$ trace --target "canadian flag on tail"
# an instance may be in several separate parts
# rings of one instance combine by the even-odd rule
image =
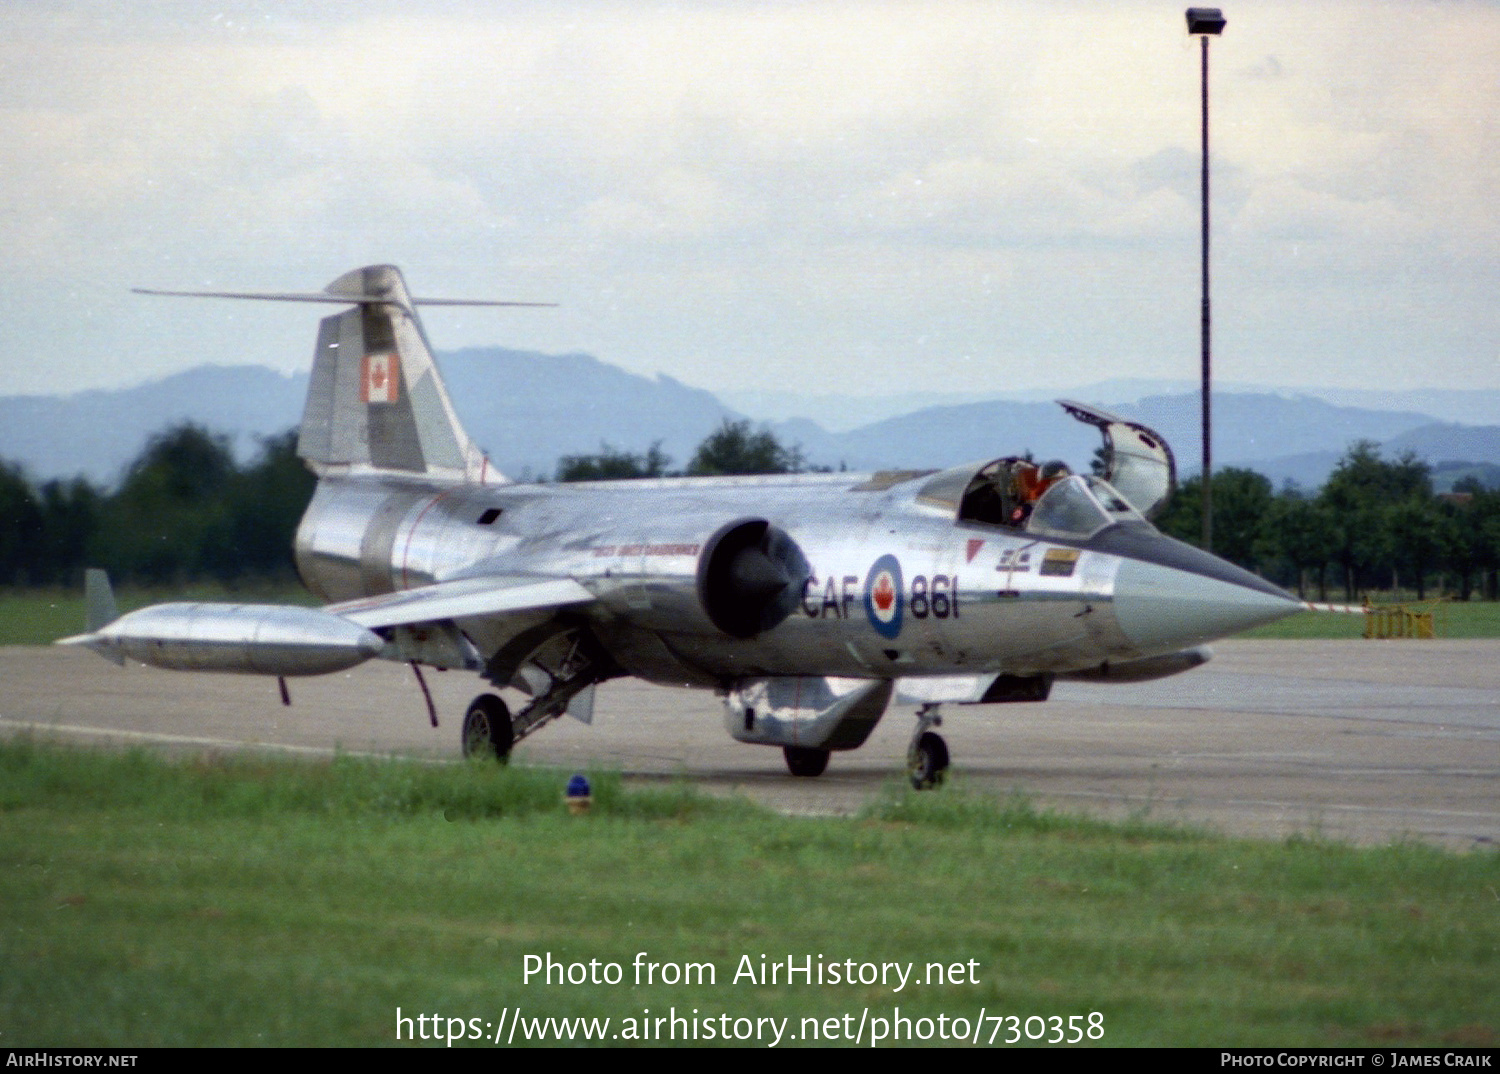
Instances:
[[[399,397],[400,374],[398,355],[393,352],[365,354],[362,363],[361,397],[364,403],[395,403]]]

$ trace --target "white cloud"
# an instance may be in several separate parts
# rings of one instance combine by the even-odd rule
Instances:
[[[315,287],[362,260],[402,261],[419,291],[561,300],[558,312],[523,320],[455,315],[439,345],[485,342],[585,350],[692,381],[703,368],[740,387],[771,383],[826,353],[831,375],[879,374],[898,387],[971,374],[980,352],[1012,364],[1005,375],[1043,378],[1064,368],[1099,374],[1099,355],[1128,353],[1136,374],[1174,373],[1193,347],[1196,267],[1198,50],[1176,9],[1138,2],[1063,9],[1030,0],[919,3],[479,4],[250,5],[235,13],[183,0],[152,5],[34,4],[10,7],[0,67],[0,278],[27,308],[0,328],[0,348],[55,359],[19,374],[18,388],[107,382],[125,374],[96,356],[177,313],[140,313],[123,291],[128,283]],[[1257,308],[1237,347],[1277,350],[1276,307],[1295,292],[1299,323],[1348,307],[1352,289],[1379,296],[1462,266],[1468,284],[1441,315],[1466,321],[1469,331],[1424,367],[1435,383],[1500,383],[1493,361],[1497,321],[1484,287],[1500,282],[1500,143],[1494,61],[1500,53],[1500,9],[1479,1],[1416,5],[1353,1],[1237,8],[1213,50],[1216,251],[1225,308]],[[235,313],[219,341],[177,350],[131,341],[157,373],[221,349],[291,368],[306,360],[277,330],[258,342]],[[1441,335],[1418,303],[1386,303],[1384,338],[1420,348]]]

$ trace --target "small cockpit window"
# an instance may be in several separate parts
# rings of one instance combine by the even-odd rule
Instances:
[[[1116,522],[1144,520],[1107,482],[1100,479],[1073,475],[1056,483],[1045,492],[1035,506],[1026,528],[1030,531],[1073,537],[1087,537]]]
[[[489,525],[495,522],[502,514],[502,509],[492,507],[484,511],[479,517],[477,521],[479,525]]]
[[[1082,477],[1075,475],[1053,485],[1041,498],[1030,516],[1028,529],[1032,531],[1048,532],[1062,535],[1086,537],[1109,524],[1110,520],[1106,511],[1091,495]]]
[[[1110,515],[1113,521],[1145,521],[1144,516],[1112,485],[1101,478],[1092,477],[1087,479],[1090,489],[1096,498]]]

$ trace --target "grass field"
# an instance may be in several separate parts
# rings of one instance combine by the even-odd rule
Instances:
[[[1409,845],[1358,849],[1309,838],[1258,844],[1140,822],[1114,826],[949,791],[938,795],[897,792],[861,819],[785,817],[674,787],[629,791],[610,773],[596,773],[594,812],[569,817],[559,799],[568,772],[348,759],[314,763],[69,749],[22,739],[0,745],[0,1037],[7,1046],[393,1045],[399,1007],[411,1033],[483,1033],[535,1017],[611,1019],[605,1034],[653,1032],[652,1018],[683,1016],[678,1033],[761,1028],[767,1045],[777,1023],[801,1045],[817,1030],[901,1032],[979,1031],[981,1041],[1099,1032],[1103,1045],[1284,1046],[1488,1046],[1500,1039],[1500,856]],[[786,981],[786,960],[802,965],[914,964],[907,985]],[[523,978],[528,956],[562,963],[621,968],[620,984],[568,984]],[[688,963],[712,965],[714,982],[663,984],[659,978]],[[962,968],[958,981],[922,981],[930,963]],[[637,953],[659,965],[654,983],[634,983]],[[761,966],[782,966],[777,983],[760,979]]]
[[[1500,602],[1419,602],[1412,600],[1404,605],[1412,610],[1433,613],[1437,638],[1500,638]],[[1306,612],[1248,632],[1240,636],[1248,638],[1297,639],[1361,638],[1365,627],[1365,617],[1361,615],[1323,612]],[[1384,606],[1390,602],[1376,601],[1377,606]]]

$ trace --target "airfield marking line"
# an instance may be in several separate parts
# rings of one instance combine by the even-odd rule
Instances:
[[[1039,797],[1070,797],[1122,801],[1138,801],[1148,805],[1182,806],[1209,801],[1222,805],[1239,805],[1369,813],[1395,812],[1416,813],[1439,817],[1494,818],[1495,813],[1446,810],[1417,807],[1388,807],[1333,803],[1299,803],[1274,799],[1205,799],[1198,796],[1167,798],[1098,791],[1038,791]]]
[[[1328,774],[1345,776],[1374,775],[1378,776],[1436,774],[1487,778],[1495,775],[1495,768],[1395,766],[1367,766],[1351,765],[1337,768],[1329,766],[1321,758],[1292,753],[1233,751],[1212,751],[1208,752],[1173,752],[1166,759],[1173,763],[1192,760],[1251,761],[1272,762],[1288,766],[1317,769]]]
[[[395,758],[433,764],[453,763],[446,759],[340,749],[336,747],[324,747],[180,735],[161,732],[146,732],[123,729],[96,728],[77,725],[22,721],[0,716],[0,726],[33,731],[54,731],[63,733],[104,737],[119,737],[183,745],[215,746],[236,749],[255,749],[321,756],[347,756],[383,760]]]

